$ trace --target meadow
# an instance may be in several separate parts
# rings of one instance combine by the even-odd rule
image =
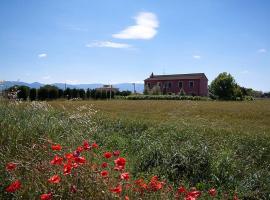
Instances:
[[[124,198],[128,195],[130,199],[176,199],[175,194],[179,186],[204,192],[199,199],[232,199],[236,194],[238,199],[270,199],[270,100],[263,100],[236,102],[228,101],[150,101],[117,100],[105,101],[59,101],[23,103],[2,101],[0,105],[0,128],[1,132],[0,143],[1,168],[0,183],[0,199],[37,199],[42,193],[51,192],[54,199],[105,199]],[[60,185],[50,185],[46,180],[52,175],[58,172],[58,168],[50,165],[50,161],[55,154],[49,147],[54,144],[61,144],[64,152],[71,152],[81,145],[84,140],[99,144],[99,150],[93,148],[90,154],[84,155],[92,165],[104,161],[101,154],[106,151],[112,152],[119,149],[127,161],[126,170],[134,180],[150,180],[155,174],[162,181],[163,189],[153,194],[149,191],[142,193],[134,193],[126,190],[119,194],[108,192],[108,186],[113,187],[116,183],[111,179],[99,181],[92,166],[78,169],[81,176],[63,177]],[[22,187],[16,193],[9,193],[5,191],[8,184],[17,178],[22,180]],[[17,166],[16,170],[9,172],[5,169],[8,162],[14,162]],[[217,195],[213,197],[206,195],[210,188],[215,188]],[[70,193],[70,188],[75,184],[77,193]],[[119,177],[111,169],[112,176]],[[169,185],[173,192],[167,192]]]

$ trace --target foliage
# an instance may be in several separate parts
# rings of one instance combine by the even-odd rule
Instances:
[[[196,96],[187,96],[171,95],[131,95],[126,97],[127,100],[210,100],[210,99],[206,97]]]

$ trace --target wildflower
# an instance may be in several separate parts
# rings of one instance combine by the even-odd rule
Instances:
[[[83,144],[84,151],[85,150],[89,150],[90,149],[90,145],[88,141],[84,141]]]
[[[98,148],[99,147],[98,144],[97,145],[95,141],[92,145],[92,148]]]
[[[109,190],[113,193],[120,194],[122,191],[122,186],[121,185],[118,185],[114,188],[112,188]]]
[[[71,173],[72,168],[72,164],[70,163],[68,163],[64,165],[64,169],[63,172],[64,170],[64,175],[67,175]]]
[[[164,182],[162,182],[158,181],[158,177],[157,176],[153,176],[150,181],[149,185],[148,186],[149,189],[153,191],[157,191],[161,189],[162,189],[162,188],[164,184]]]
[[[233,200],[239,200],[239,199],[236,193],[235,193],[233,197]]]
[[[183,199],[186,200],[195,200],[201,196],[201,192],[196,190],[188,192],[185,198]]]
[[[123,170],[125,168],[126,160],[125,158],[120,157],[118,158],[115,160],[114,159],[115,167],[114,169],[117,170]]]
[[[48,179],[49,182],[55,184],[59,183],[61,180],[60,176],[56,175],[54,175]]]
[[[136,191],[143,193],[145,189],[146,190],[147,189],[147,185],[144,181],[143,179],[137,179],[139,180],[135,180],[134,184],[135,182],[135,185],[139,188],[135,188],[135,192]]]
[[[181,193],[186,193],[187,191],[184,186],[180,186],[177,191],[178,193],[183,194]]]
[[[43,200],[51,200],[52,198],[52,193],[46,193],[41,195],[40,194],[40,199]]]
[[[12,193],[16,191],[21,188],[21,182],[18,180],[17,180],[13,182],[5,189],[6,191],[7,192]]]
[[[52,150],[59,151],[63,148],[62,147],[60,144],[55,144],[57,145],[53,145],[51,146]]]
[[[84,147],[80,146],[78,146],[76,150],[76,151],[81,153],[84,149]]]
[[[70,192],[75,193],[77,192],[77,187],[75,185],[71,185],[70,190]]]
[[[73,157],[79,157],[80,156],[80,152],[76,150],[73,152]]]
[[[129,173],[127,172],[123,173],[120,175],[120,177],[123,181],[124,180],[129,180]]]
[[[104,161],[101,165],[102,168],[106,168],[108,165],[109,164],[105,162]]]
[[[112,157],[112,153],[110,152],[105,152],[104,155],[104,157],[108,159]]]
[[[50,163],[53,165],[61,165],[63,160],[63,158],[56,155],[55,156],[53,160],[52,159]]]
[[[116,158],[117,157],[120,155],[120,151],[118,150],[117,150],[113,152],[113,154]]]
[[[102,177],[107,177],[109,173],[107,172],[109,171],[103,170],[105,171],[101,171],[100,173]]]
[[[125,196],[124,200],[129,200],[129,197],[127,196]]]
[[[8,164],[7,162],[6,169],[8,171],[12,171],[16,169],[17,164],[13,163],[14,162],[9,162]]]
[[[75,162],[79,164],[83,164],[86,163],[86,159],[83,157],[76,157],[75,160]]]
[[[217,193],[216,189],[214,188],[213,188],[209,190],[208,193],[210,196],[215,197]]]
[[[71,160],[75,158],[74,157],[72,153],[67,153],[66,152],[65,157],[67,160]]]

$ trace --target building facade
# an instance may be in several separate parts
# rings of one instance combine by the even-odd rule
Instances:
[[[145,79],[144,82],[145,91],[149,91],[150,93],[154,91],[160,91],[161,94],[173,94],[177,95],[182,93],[183,94],[197,96],[207,96],[208,94],[208,80],[205,74],[203,73],[180,74],[164,75],[154,75],[153,73],[148,77],[150,78]]]

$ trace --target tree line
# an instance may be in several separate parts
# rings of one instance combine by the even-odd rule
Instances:
[[[32,100],[30,101],[39,100],[45,100],[66,99],[106,99],[113,98],[116,96],[114,95],[122,96],[126,96],[131,94],[131,91],[121,91],[113,92],[115,91],[108,92],[100,90],[87,88],[89,89],[86,90],[82,89],[71,88],[67,88],[64,90],[57,87],[53,85],[46,85],[38,89],[34,88],[31,88],[27,86],[20,86],[16,85],[9,88],[5,91],[5,93],[8,98],[14,98],[24,100]]]

